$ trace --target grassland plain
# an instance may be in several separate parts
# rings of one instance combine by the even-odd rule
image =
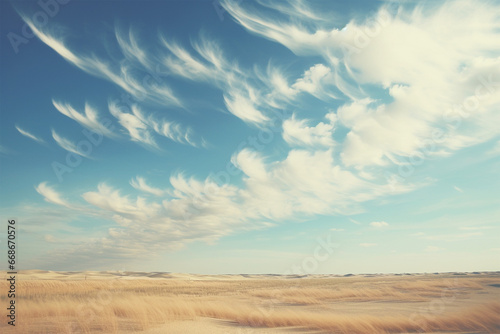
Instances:
[[[5,315],[0,325],[0,333],[148,333],[253,333],[257,334],[282,333],[500,333],[500,272],[386,275],[355,275],[347,277],[331,275],[287,276],[271,275],[196,275],[165,273],[125,272],[56,272],[31,270],[21,272],[18,276],[16,301],[17,319],[15,327],[9,326]],[[1,293],[0,302],[5,313],[9,301],[6,293]],[[0,291],[8,291],[8,283],[5,278],[0,284]],[[1,277],[7,278],[6,272],[0,272]]]

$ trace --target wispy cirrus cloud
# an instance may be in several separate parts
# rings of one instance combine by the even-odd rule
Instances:
[[[84,109],[84,113],[81,113],[76,110],[69,104],[60,102],[53,100],[53,104],[56,109],[62,114],[72,119],[77,122],[81,125],[97,133],[114,139],[117,135],[111,131],[109,127],[99,120],[99,116],[97,110],[86,103]]]
[[[81,156],[86,158],[91,159],[91,157],[83,152],[83,150],[78,147],[78,144],[76,144],[65,138],[61,136],[53,129],[52,130],[52,136],[56,143],[62,148],[67,151]]]
[[[24,130],[17,125],[15,126],[18,132],[24,136],[25,136],[39,143],[44,143],[46,142],[42,139],[25,130]]]
[[[254,95],[252,94],[252,90],[248,86],[248,90],[238,89],[234,89],[224,95],[224,101],[227,108],[231,113],[244,121],[260,124],[265,122],[269,120],[269,118],[263,114],[264,113],[260,110]]]
[[[157,196],[161,196],[164,195],[165,191],[161,189],[153,187],[147,184],[145,179],[142,177],[135,177],[137,178],[131,180],[130,183],[134,188],[140,191],[152,194]]]
[[[159,147],[154,139],[152,134],[148,128],[148,125],[144,121],[145,117],[138,108],[132,109],[131,113],[124,111],[120,110],[117,104],[110,102],[109,105],[109,110],[112,115],[116,118],[121,126],[126,129],[131,140],[156,148]]]
[[[61,194],[60,194],[50,186],[49,186],[47,182],[42,182],[35,188],[38,193],[44,197],[45,201],[62,206],[70,208],[72,206],[64,199],[63,199]]]
[[[176,42],[164,36],[159,37],[162,44],[168,52],[162,55],[163,63],[170,72],[175,75],[189,80],[209,82],[216,85],[220,86],[224,85],[226,81],[234,81],[238,76],[245,75],[235,62],[230,62],[224,54],[221,47],[214,40],[210,39],[207,35],[202,33],[198,39],[192,41],[191,45],[194,52],[191,52]]]
[[[70,49],[65,41],[65,36],[48,30],[48,28],[41,29],[28,17],[22,14],[20,15],[33,32],[39,39],[69,62],[86,72],[92,75],[103,78],[112,82],[133,96],[139,101],[147,99],[163,104],[177,106],[182,106],[182,102],[164,80],[160,81],[156,80],[146,80],[151,78],[150,72],[156,71],[156,68],[149,68],[154,63],[151,61],[147,61],[145,54],[139,46],[137,40],[132,32],[127,36],[119,32],[116,33],[117,43],[123,55],[123,59],[128,61],[105,60],[101,59],[94,55],[90,55],[78,54]],[[131,64],[140,65],[139,75],[137,72],[136,66]]]
[[[250,124],[265,125],[273,111],[297,99],[300,93],[307,93],[320,99],[331,99],[336,97],[334,93],[326,91],[324,85],[334,86],[334,78],[330,72],[330,68],[322,64],[317,64],[304,71],[303,75],[295,79],[295,82],[290,83],[286,75],[279,67],[269,64],[264,70],[257,67],[250,69],[245,69],[239,66],[237,62],[228,60],[219,45],[204,34],[200,34],[199,38],[191,42],[192,51],[191,51],[162,35],[161,40],[168,52],[163,58],[163,63],[173,75],[189,80],[213,85],[222,91],[226,109],[235,116]]]
[[[333,39],[337,38],[338,29],[324,30],[320,30],[318,23],[322,22],[312,18],[313,14],[296,12],[293,19],[318,29],[314,32],[311,32],[307,29],[305,24],[294,24],[292,19],[290,23],[282,19],[278,20],[269,13],[264,14],[260,11],[253,8],[243,8],[238,1],[225,0],[220,3],[226,10],[237,22],[248,30],[263,37],[279,42],[298,54],[312,54],[316,53],[318,49],[324,48]],[[285,6],[268,6],[281,14],[286,14],[287,10]],[[340,42],[340,38],[335,40]]]
[[[260,90],[249,83],[249,80],[254,76],[251,72],[240,69],[236,62],[230,62],[224,55],[219,45],[202,34],[199,39],[192,42],[192,47],[195,52],[190,52],[185,48],[163,36],[161,38],[163,44],[169,52],[164,58],[164,64],[174,75],[194,81],[207,83],[215,86],[223,91],[223,97],[226,108],[232,114],[246,122],[256,124],[262,124],[269,120],[265,113],[261,108],[264,103],[260,96]]]
[[[270,2],[261,0],[257,0],[258,3],[263,6],[277,11],[288,16],[293,17],[300,19],[304,19],[305,18],[316,21],[331,21],[335,18],[331,15],[334,13],[328,13],[328,14],[314,10],[310,7],[308,2],[303,0],[278,1],[274,2]]]
[[[161,207],[161,205],[154,203],[147,203],[143,198],[139,197],[135,200],[133,200],[126,196],[121,195],[120,191],[116,190],[104,183],[98,185],[98,192],[85,192],[82,196],[87,202],[99,208],[119,214],[123,215],[124,218],[132,218],[141,221],[148,219],[156,215],[156,213]]]
[[[139,106],[134,104],[128,108],[121,108],[115,101],[110,101],[108,106],[110,112],[118,121],[121,126],[126,129],[131,140],[154,148],[159,149],[158,143],[155,139],[155,134],[169,139],[175,142],[196,147],[204,145],[204,139],[195,140],[192,128],[186,128],[179,124],[162,119],[157,119],[150,114],[146,114]]]

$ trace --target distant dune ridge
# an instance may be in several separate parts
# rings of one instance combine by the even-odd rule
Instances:
[[[167,333],[404,333],[500,333],[500,272],[485,273],[390,275],[354,275],[347,277],[331,275],[288,276],[274,275],[197,275],[155,272],[56,272],[32,270],[21,272],[18,277],[18,324],[15,329],[1,321],[0,332],[5,333]],[[6,291],[7,281],[1,280],[0,289]],[[6,296],[1,294],[1,304],[6,306]]]

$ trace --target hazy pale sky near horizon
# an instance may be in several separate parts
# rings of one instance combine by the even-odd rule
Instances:
[[[237,1],[51,1],[1,2],[0,166],[2,245],[6,239],[6,220],[15,217],[18,222],[19,269],[164,271],[199,273],[349,273],[464,271],[500,270],[500,1]]]

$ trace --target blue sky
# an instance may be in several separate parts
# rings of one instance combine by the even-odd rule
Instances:
[[[1,2],[1,93],[0,173],[2,221],[15,217],[19,227],[19,267],[26,269],[75,270],[133,270],[202,273],[348,273],[500,270],[500,178],[500,113],[500,3],[486,1],[410,2],[354,1],[134,1],[53,1]]]

